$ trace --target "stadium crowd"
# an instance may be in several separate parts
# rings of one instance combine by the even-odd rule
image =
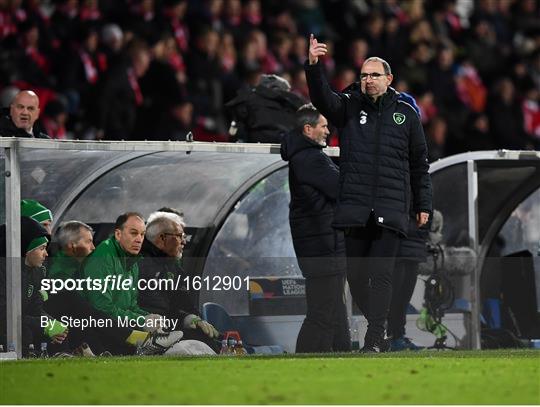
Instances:
[[[241,90],[256,87],[262,74],[277,74],[291,83],[290,91],[305,100],[309,98],[304,70],[310,32],[329,45],[329,51],[323,62],[332,86],[340,91],[356,80],[364,60],[370,56],[380,56],[393,66],[395,89],[412,94],[418,102],[432,160],[462,151],[498,148],[538,148],[540,143],[540,9],[537,0],[413,0],[409,1],[343,0],[297,0],[288,2],[251,0],[55,0],[0,0],[0,89],[2,106],[7,108],[18,89],[33,89],[40,97],[42,130],[54,138],[149,140],[183,140],[191,129],[197,140],[235,141],[228,131],[232,113],[223,106]],[[334,136],[331,145],[339,142]]]

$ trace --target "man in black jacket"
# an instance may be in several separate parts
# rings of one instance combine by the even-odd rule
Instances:
[[[157,211],[151,214],[148,219],[145,238],[141,251],[143,258],[139,263],[139,279],[144,279],[146,284],[151,280],[158,280],[161,285],[156,289],[140,289],[138,295],[138,305],[143,309],[149,312],[161,315],[169,319],[174,319],[178,321],[177,326],[184,331],[183,341],[187,339],[202,341],[215,351],[219,352],[219,344],[216,340],[219,334],[217,330],[209,323],[200,317],[190,294],[185,288],[182,279],[185,275],[179,261],[181,257],[185,243],[184,224],[182,217],[175,213]],[[164,284],[168,280],[171,285]]]
[[[318,59],[326,54],[326,46],[310,36],[309,60],[305,67],[310,96],[315,106],[335,125],[340,129],[340,168],[339,191],[334,222],[334,227],[345,229],[349,287],[354,300],[369,321],[363,350],[367,352],[380,352],[384,347],[385,323],[389,310],[392,291],[392,272],[400,241],[400,235],[407,236],[410,199],[411,192],[418,227],[427,223],[432,207],[432,195],[431,180],[428,173],[427,148],[419,117],[412,106],[399,98],[399,93],[389,87],[393,78],[389,64],[380,58],[374,57],[367,59],[362,66],[360,86],[353,86],[348,93],[338,93],[331,90]]]
[[[283,134],[292,130],[295,125],[295,111],[305,103],[300,97],[290,91],[290,85],[286,80],[276,75],[262,75],[259,85],[253,88],[240,90],[237,96],[225,105],[230,112],[237,125],[235,137],[245,142],[258,143],[280,143]]]
[[[289,162],[289,185],[291,197],[289,218],[294,247],[302,273],[306,280],[306,291],[307,313],[297,339],[296,352],[320,352],[345,351],[350,349],[344,291],[346,267],[344,238],[342,232],[332,228],[335,202],[337,197],[339,172],[338,168],[322,150],[329,134],[327,119],[316,110],[312,104],[301,106],[296,115],[299,129],[286,135],[281,143],[281,155],[284,160]]]
[[[30,90],[23,90],[16,95],[10,105],[9,113],[6,108],[2,113],[2,117],[0,117],[0,136],[7,137],[43,138],[48,139],[48,135],[42,131],[38,123],[36,123],[40,113],[39,103],[39,99],[36,93]]]

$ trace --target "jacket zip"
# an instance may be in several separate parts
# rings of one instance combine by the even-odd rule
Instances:
[[[375,138],[376,146],[375,159],[376,157],[375,166],[375,176],[374,183],[372,189],[371,209],[374,214],[375,210],[374,208],[375,204],[375,200],[378,186],[379,168],[379,161],[380,139],[381,118],[382,110],[383,100],[382,98],[379,102],[376,125],[375,130]],[[380,97],[384,98],[384,95]]]

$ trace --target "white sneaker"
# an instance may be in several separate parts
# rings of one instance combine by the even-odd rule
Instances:
[[[162,354],[169,349],[169,348],[182,339],[183,335],[183,331],[174,331],[168,332],[156,331],[149,334],[143,343],[138,348],[136,354],[139,355],[158,355]]]

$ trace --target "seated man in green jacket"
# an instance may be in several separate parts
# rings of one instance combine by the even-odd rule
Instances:
[[[181,331],[177,331],[175,326],[170,326],[167,319],[157,314],[150,314],[139,307],[137,303],[138,292],[137,285],[139,271],[137,264],[145,233],[145,225],[143,217],[139,214],[134,212],[129,212],[119,216],[116,221],[114,235],[100,243],[86,261],[83,267],[82,277],[91,279],[92,287],[85,286],[84,296],[96,310],[103,312],[119,326],[137,330],[153,332],[157,335],[169,335],[175,333],[179,336],[175,342],[181,339]],[[172,330],[174,333],[163,333],[162,329]]]

